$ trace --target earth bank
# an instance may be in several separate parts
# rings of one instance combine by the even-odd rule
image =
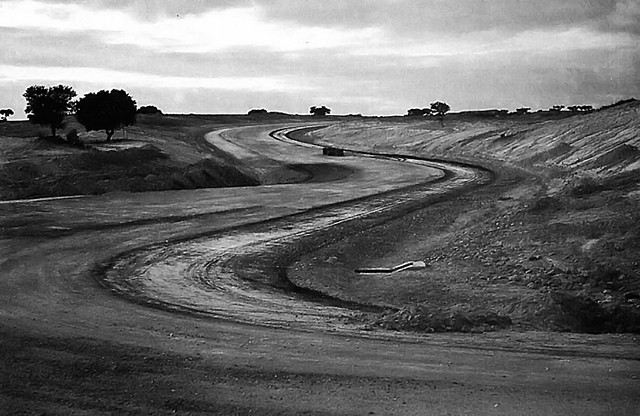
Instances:
[[[524,329],[585,332],[640,332],[640,168],[638,102],[590,114],[535,124],[509,120],[453,119],[443,129],[437,121],[398,120],[394,122],[365,121],[337,124],[327,128],[300,132],[297,139],[348,149],[479,161],[499,174],[501,179],[487,188],[415,212],[410,215],[359,234],[308,255],[291,266],[289,273],[294,282],[347,300],[388,307],[389,311],[381,316],[362,315],[363,324],[410,331],[483,331],[510,327]],[[387,267],[411,260],[424,260],[431,266],[425,270],[404,272],[388,275],[358,275],[354,270],[364,267]]]

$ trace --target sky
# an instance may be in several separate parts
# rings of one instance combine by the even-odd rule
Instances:
[[[71,85],[79,96],[104,89],[125,89],[140,105],[155,105],[167,113],[244,113],[253,108],[304,114],[313,106],[326,105],[336,114],[395,115],[414,107],[428,107],[432,101],[446,101],[453,110],[530,107],[536,109],[560,105],[603,105],[631,97],[640,98],[640,0],[163,0],[37,0],[0,0],[0,108],[13,108],[16,119],[24,118],[24,90],[31,85]]]

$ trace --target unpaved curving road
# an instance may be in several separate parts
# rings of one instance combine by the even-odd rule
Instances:
[[[0,264],[0,316],[3,341],[3,372],[2,409],[26,409],[64,414],[160,414],[176,412],[198,414],[429,414],[634,414],[640,409],[639,354],[634,338],[536,333],[454,334],[414,336],[378,331],[371,333],[349,325],[345,319],[357,306],[295,289],[281,273],[288,262],[322,242],[377,222],[445,194],[489,181],[481,170],[435,164],[412,163],[358,156],[331,159],[331,165],[314,149],[276,140],[268,134],[274,127],[244,127],[209,134],[212,143],[267,171],[277,165],[308,174],[329,171],[328,181],[258,187],[113,195],[77,199],[15,203],[0,206],[3,231]]]

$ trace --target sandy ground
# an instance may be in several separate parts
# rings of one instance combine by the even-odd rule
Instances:
[[[0,204],[2,222],[0,299],[2,387],[0,412],[11,414],[544,414],[637,414],[640,408],[640,355],[634,335],[590,335],[519,331],[504,331],[482,334],[407,334],[368,328],[352,317],[360,313],[360,305],[323,297],[319,291],[292,292],[280,270],[299,255],[363,228],[380,223],[450,193],[466,192],[489,181],[476,169],[347,156],[330,160],[331,181],[243,188],[111,194],[89,198]],[[245,160],[271,157],[270,163],[295,164],[310,177],[328,162],[315,150],[276,140],[267,134],[275,127],[246,127],[225,132],[223,139],[243,148]],[[207,137],[218,144],[216,134]]]

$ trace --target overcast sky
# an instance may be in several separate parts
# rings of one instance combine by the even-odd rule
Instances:
[[[54,85],[61,83],[73,86],[79,95],[102,89],[123,88],[141,105],[154,104],[167,113],[244,113],[253,108],[306,114],[311,105],[327,105],[336,114],[359,113],[370,115],[404,114],[410,107],[425,107],[437,99],[449,103],[453,110],[520,107],[547,108],[555,104],[608,104],[623,98],[640,97],[640,0],[255,0],[168,0],[0,1],[0,108],[13,108],[17,118],[24,118],[24,89],[33,84]]]

